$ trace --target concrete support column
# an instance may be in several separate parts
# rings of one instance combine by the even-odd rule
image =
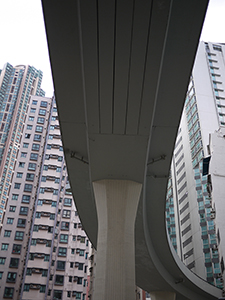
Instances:
[[[93,296],[94,300],[135,300],[135,260],[134,237],[134,227],[137,208],[142,188],[142,184],[136,182],[124,180],[101,180],[93,183],[96,204],[98,217],[98,235],[97,250],[96,273],[94,285],[94,291]]]
[[[150,292],[151,300],[175,300],[176,298],[176,294],[172,292],[152,292],[151,294]]]

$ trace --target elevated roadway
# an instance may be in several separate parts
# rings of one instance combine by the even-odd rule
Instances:
[[[108,183],[125,183],[126,189],[137,185],[133,215],[135,222],[134,226],[135,244],[135,262],[136,284],[152,294],[153,299],[201,300],[216,299],[221,296],[221,291],[199,278],[186,268],[179,259],[168,241],[165,220],[165,199],[170,163],[182,109],[208,1],[184,0],[164,1],[136,0],[98,0],[64,1],[42,0],[49,50],[63,142],[72,190],[82,223],[93,245],[104,243],[98,235],[99,217],[103,223],[100,212],[105,202],[97,201],[103,189],[97,190],[99,186],[104,187],[104,192],[115,198],[106,203],[108,207],[116,199],[108,189]],[[112,295],[98,297],[94,299],[131,299],[125,290],[125,295],[116,298]],[[123,249],[132,249],[132,237],[131,244],[122,245]],[[101,247],[102,261],[107,259]],[[112,213],[106,209],[103,215]],[[107,231],[106,243],[111,231]],[[119,290],[118,286],[113,286],[112,290]],[[122,257],[122,261],[126,259],[126,252]],[[106,284],[101,277],[102,287]],[[122,191],[121,187],[112,189]],[[110,271],[104,271],[107,277]]]

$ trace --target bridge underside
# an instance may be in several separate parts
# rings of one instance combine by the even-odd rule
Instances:
[[[168,242],[165,221],[165,197],[171,157],[188,84],[208,1],[187,0],[161,1],[137,0],[110,1],[100,0],[64,1],[42,0],[51,62],[62,136],[71,185],[77,208],[85,230],[94,246],[97,246],[98,220],[92,182],[103,180],[125,180],[141,184],[142,190],[137,212],[135,226],[135,260],[137,285],[149,292],[165,291],[176,293],[178,299],[215,299],[219,297],[220,292],[200,279],[188,270],[179,260]]]

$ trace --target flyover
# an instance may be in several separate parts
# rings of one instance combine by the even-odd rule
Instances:
[[[64,1],[42,0],[49,50],[63,142],[72,190],[83,226],[92,243],[98,250],[95,293],[94,300],[134,299],[134,281],[136,272],[136,284],[151,293],[152,299],[190,299],[194,300],[217,299],[222,292],[199,278],[186,268],[176,255],[168,240],[165,221],[165,197],[171,157],[190,75],[208,2],[207,0],[166,0],[100,0]]]

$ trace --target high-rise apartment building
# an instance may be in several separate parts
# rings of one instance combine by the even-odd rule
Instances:
[[[225,44],[220,44],[208,43],[200,42],[188,89],[184,108],[179,128],[171,165],[170,177],[168,182],[168,186],[166,206],[166,214],[168,233],[175,248],[181,259],[188,268],[211,284],[223,289],[224,271],[223,252],[221,240],[222,236],[220,231],[222,230],[217,222],[216,195],[212,198],[212,185],[211,176],[207,169],[210,154],[209,139],[209,135],[225,126],[225,63],[224,59],[225,51]]]
[[[0,71],[0,179],[0,225],[2,222],[5,206],[6,206],[9,192],[9,185],[14,167],[15,163],[15,150],[19,148],[22,133],[22,129],[25,117],[26,110],[30,95],[35,95],[44,96],[44,92],[41,88],[42,74],[41,70],[36,70],[34,67],[21,65],[14,67],[8,63]]]
[[[82,228],[74,203],[72,195],[66,188],[68,177],[64,158],[56,105],[54,99],[31,95],[28,99],[21,124],[20,139],[11,149],[13,161],[9,181],[7,198],[2,215],[2,225],[0,229],[0,299],[10,298],[15,299],[87,299],[87,277],[89,242]]]

